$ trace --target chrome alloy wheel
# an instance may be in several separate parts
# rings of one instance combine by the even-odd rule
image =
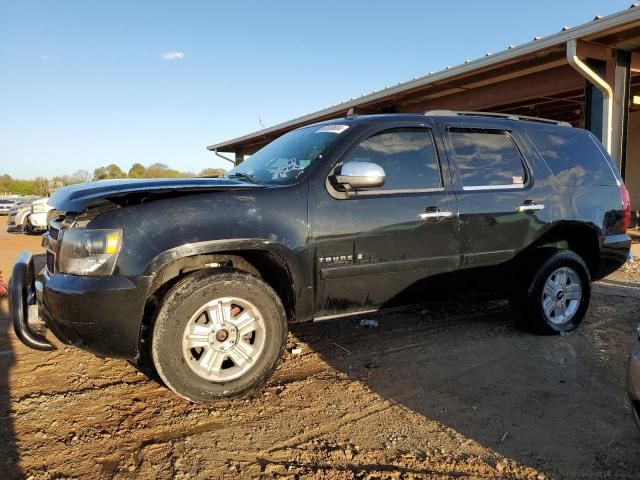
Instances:
[[[197,310],[186,325],[183,335],[182,346],[183,357],[192,371],[204,379],[214,382],[227,382],[238,378],[251,369],[261,355],[265,345],[266,333],[264,320],[255,306],[243,299],[232,297],[224,297],[210,301]]]
[[[542,304],[543,310],[548,320],[555,325],[561,325],[570,321],[578,310],[582,297],[582,287],[579,275],[576,271],[569,267],[560,267],[550,274],[545,283],[542,295]]]

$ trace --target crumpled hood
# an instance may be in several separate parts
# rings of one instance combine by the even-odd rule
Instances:
[[[249,183],[234,179],[220,178],[162,178],[158,179],[138,179],[106,180],[74,185],[62,188],[55,192],[47,203],[60,212],[81,212],[87,208],[112,203],[120,203],[128,197],[144,197],[170,194],[176,192],[191,192],[263,188],[263,186]]]

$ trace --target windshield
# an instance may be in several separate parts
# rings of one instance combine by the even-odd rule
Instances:
[[[287,133],[266,146],[257,152],[228,173],[226,177],[245,179],[258,183],[279,184],[290,183],[301,175],[337,138],[349,126],[332,124],[331,125],[306,127]]]

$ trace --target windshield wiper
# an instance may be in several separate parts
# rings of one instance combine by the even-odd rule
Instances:
[[[237,178],[243,180],[247,180],[251,182],[252,183],[258,184],[259,183],[258,179],[254,176],[246,173],[241,172],[237,172],[226,176],[226,178]]]

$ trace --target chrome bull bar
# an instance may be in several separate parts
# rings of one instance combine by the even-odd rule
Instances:
[[[24,251],[20,255],[13,269],[10,285],[10,304],[13,326],[16,334],[23,343],[33,349],[44,351],[49,351],[57,349],[54,345],[42,335],[33,331],[30,327],[29,320],[35,320],[38,316],[38,306],[36,297],[35,282],[35,276],[33,260],[30,252]]]

